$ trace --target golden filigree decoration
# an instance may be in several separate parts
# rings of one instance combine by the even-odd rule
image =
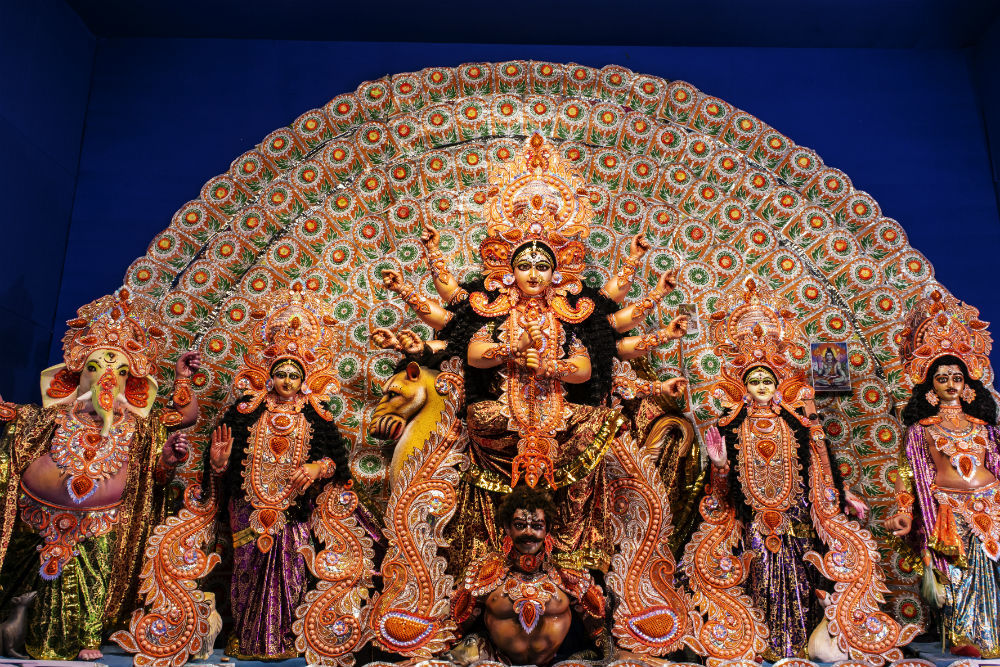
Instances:
[[[192,482],[186,487],[181,512],[155,527],[146,547],[139,594],[145,596],[145,608],[134,610],[128,631],[116,631],[110,638],[125,650],[135,654],[132,663],[138,667],[180,667],[203,650],[205,639],[210,633],[209,615],[213,607],[198,586],[198,581],[206,576],[221,560],[217,553],[206,554],[201,547],[214,538],[218,502],[213,488],[202,500],[200,483]]]
[[[358,497],[351,489],[328,484],[319,497],[311,517],[312,532],[325,547],[318,552],[310,545],[299,548],[310,570],[319,581],[315,589],[308,591],[304,603],[297,608],[293,630],[296,636],[296,650],[304,654],[307,663],[347,667],[355,663],[354,652],[373,637],[367,622],[371,607],[362,605],[372,581],[371,573],[374,567],[372,541],[358,524],[353,514],[358,504]]]
[[[621,647],[643,655],[660,656],[686,646],[704,655],[704,650],[700,639],[702,620],[687,596],[674,585],[675,560],[669,546],[669,537],[672,530],[670,508],[665,501],[667,494],[649,452],[642,451],[626,431],[613,440],[608,462],[614,478],[609,485],[613,510],[611,514],[612,540],[620,546],[613,558],[606,582],[620,601],[614,613],[613,633]]]

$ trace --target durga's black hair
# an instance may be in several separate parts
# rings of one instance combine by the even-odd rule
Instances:
[[[503,498],[496,513],[498,523],[502,528],[510,525],[516,511],[522,509],[531,512],[541,509],[545,515],[547,527],[551,530],[551,525],[557,515],[555,507],[550,494],[544,491],[524,485],[519,485]]]
[[[789,427],[797,444],[797,460],[802,466],[803,479],[808,493],[808,469],[812,462],[809,428],[803,425],[786,407],[780,411],[780,416]],[[735,470],[737,458],[736,445],[738,441],[740,427],[747,416],[746,410],[742,410],[728,425],[718,427],[725,440],[727,456],[731,469]],[[735,509],[737,518],[748,525],[752,518],[752,511],[746,500],[741,484],[732,476],[733,481],[730,485],[730,498]],[[843,495],[846,489],[839,467],[830,453],[831,473],[834,485]],[[729,415],[728,410],[723,416]]]
[[[590,298],[595,304],[594,312],[580,324],[565,323],[567,346],[574,335],[586,348],[590,356],[592,370],[590,381],[580,384],[566,384],[568,400],[575,403],[597,405],[609,399],[612,382],[612,362],[619,337],[606,317],[618,309],[618,305],[595,289],[584,286],[578,295],[568,295],[569,304],[574,308],[582,297]],[[437,337],[448,344],[443,351],[433,354],[426,350],[419,355],[406,355],[396,366],[396,371],[402,370],[409,361],[416,361],[426,367],[439,368],[442,361],[453,356],[460,356],[464,365],[466,405],[494,397],[491,387],[496,376],[496,369],[477,369],[467,364],[467,351],[472,338],[481,328],[490,324],[499,327],[504,317],[487,318],[476,313],[467,299],[447,307],[453,316]],[[460,285],[469,293],[486,292],[490,300],[497,298],[497,292],[486,291],[482,278]]]
[[[901,415],[904,426],[910,426],[928,417],[935,416],[938,412],[938,407],[931,405],[926,398],[927,391],[933,391],[933,378],[939,367],[946,365],[958,365],[963,373],[966,385],[975,391],[976,396],[971,403],[967,403],[964,399],[960,399],[963,410],[967,415],[980,419],[991,425],[997,425],[997,406],[991,394],[981,382],[970,377],[965,363],[954,355],[945,355],[935,360],[928,370],[924,381],[914,387],[911,398],[904,408]]]
[[[556,259],[554,251],[544,242],[534,241],[528,241],[517,247],[510,256],[512,267],[519,254],[527,248],[534,246],[536,250],[540,251],[548,257],[553,268],[554,271],[556,267]]]
[[[295,359],[290,357],[280,357],[271,364],[268,374],[272,375],[278,367],[286,363],[294,365],[298,370],[303,379],[305,378],[305,373],[302,363]]]
[[[328,457],[337,465],[332,480],[342,484],[350,479],[349,452],[350,444],[340,433],[335,423],[324,419],[317,413],[311,404],[307,402],[301,411],[311,426],[311,435],[308,459],[314,461]],[[254,411],[244,414],[237,409],[238,401],[227,410],[219,424],[227,424],[232,430],[233,444],[228,467],[219,481],[221,493],[227,497],[242,495],[244,448],[250,437],[250,430],[266,409],[266,404],[262,402]],[[307,502],[308,494],[299,495],[288,511],[289,518],[298,521],[308,520],[312,502]],[[209,462],[210,446],[205,448],[202,488],[207,490],[211,466]],[[317,482],[309,489],[317,491],[323,486]]]

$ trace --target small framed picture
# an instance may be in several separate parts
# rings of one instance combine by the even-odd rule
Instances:
[[[817,393],[848,393],[852,390],[848,362],[848,350],[846,342],[810,342],[810,361],[813,387]]]
[[[683,303],[678,305],[677,312],[677,316],[687,316],[688,318],[686,334],[695,334],[700,331],[697,305],[693,303]]]

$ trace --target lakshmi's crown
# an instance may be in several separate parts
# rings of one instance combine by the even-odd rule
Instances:
[[[568,164],[563,162],[554,146],[536,132],[525,144],[520,156],[511,162],[490,164],[488,174],[490,187],[486,206],[487,236],[479,246],[488,289],[497,289],[504,274],[509,272],[512,252],[517,246],[533,240],[546,244],[554,253],[562,280],[555,285],[578,291],[585,250],[580,240],[589,236],[589,223],[592,215],[589,194],[584,186],[584,181]]]
[[[901,334],[900,352],[904,362],[905,369],[914,385],[923,382],[929,369],[935,360],[946,355],[958,357],[964,362],[971,378],[980,380],[989,365],[989,355],[992,345],[991,337],[987,329],[989,323],[979,320],[979,310],[949,295],[943,295],[939,290],[935,290],[915,303],[906,319],[906,325]]]
[[[88,357],[94,352],[100,350],[116,350],[128,359],[130,374],[136,377],[145,377],[153,373],[160,348],[159,340],[165,333],[152,323],[155,315],[142,304],[130,302],[128,290],[121,288],[115,296],[106,295],[78,309],[77,317],[67,322],[69,328],[63,338],[64,361],[69,372],[76,373],[81,371]]]

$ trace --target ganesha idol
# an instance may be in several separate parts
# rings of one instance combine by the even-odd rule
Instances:
[[[63,340],[64,363],[42,371],[42,406],[3,404],[1,418],[5,421],[0,451],[0,605],[5,612],[15,597],[34,589],[39,595],[29,615],[26,649],[31,656],[41,659],[97,659],[105,629],[131,610],[143,548],[150,529],[166,514],[165,488],[176,468],[188,455],[187,437],[174,431],[194,423],[198,410],[189,379],[200,363],[197,353],[184,353],[177,362],[172,409],[162,411],[156,404],[158,384],[153,375],[163,333],[149,323],[149,312],[131,303],[124,288],[115,297],[105,296],[80,309]]]

